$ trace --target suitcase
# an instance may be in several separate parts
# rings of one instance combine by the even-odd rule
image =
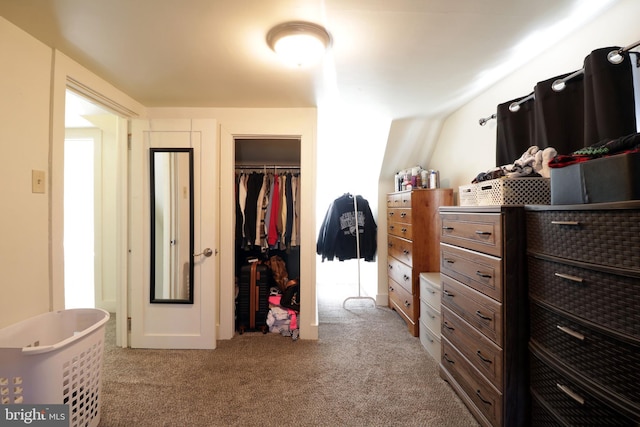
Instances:
[[[269,304],[268,300],[271,286],[272,286],[271,271],[266,265],[258,262],[252,262],[241,267],[238,294],[236,301],[236,309],[237,329],[241,335],[247,330],[259,330],[266,334],[268,331],[267,318],[269,310]]]

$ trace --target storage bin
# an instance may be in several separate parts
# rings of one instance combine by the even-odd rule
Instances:
[[[551,168],[551,201],[552,205],[599,203],[623,201],[640,199],[640,152],[632,152],[594,159],[566,166],[562,168]]]
[[[524,178],[502,178],[491,180],[481,182],[477,184],[476,192],[477,206],[492,205],[515,205],[538,204],[546,205],[550,204],[551,197],[550,182],[550,178],[529,177],[531,178],[522,177]]]
[[[69,404],[69,427],[84,426],[95,427],[100,423],[101,377],[104,348],[105,325],[111,315],[102,309],[70,309],[42,314],[4,328],[0,330],[0,405],[15,404]]]
[[[459,191],[458,195],[459,199],[459,206],[477,206],[477,200],[476,196],[477,184],[471,184],[469,185],[459,186]]]

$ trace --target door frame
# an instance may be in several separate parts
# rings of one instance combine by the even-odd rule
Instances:
[[[51,96],[52,100],[51,113],[49,189],[50,222],[49,271],[49,307],[51,311],[64,309],[64,252],[63,248],[64,230],[64,184],[63,180],[64,160],[65,116],[66,90],[70,89],[116,115],[118,119],[117,130],[117,170],[116,212],[117,253],[116,267],[117,271],[116,306],[116,345],[124,347],[128,347],[127,326],[128,309],[127,295],[128,242],[127,238],[128,184],[127,168],[128,160],[128,119],[144,115],[146,111],[145,107],[74,61],[61,52],[54,49],[52,53],[53,74]]]
[[[235,228],[230,225],[235,223],[235,139],[257,139],[266,138],[275,139],[295,138],[300,140],[301,147],[300,170],[301,175],[300,186],[301,209],[300,216],[300,265],[301,305],[299,321],[301,339],[317,340],[319,327],[316,286],[316,205],[315,200],[316,178],[316,131],[317,111],[313,109],[295,109],[287,110],[286,121],[282,115],[282,111],[265,109],[248,109],[239,114],[221,118],[220,136],[220,224],[226,225],[220,227],[220,298],[218,339],[231,339],[235,333],[234,311],[235,303],[235,267],[234,237]]]

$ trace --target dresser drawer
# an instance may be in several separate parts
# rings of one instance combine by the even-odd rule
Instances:
[[[442,314],[442,326],[441,335],[447,338],[474,366],[479,371],[500,391],[503,392],[503,352],[501,348],[496,345],[459,317],[445,307],[443,307]]]
[[[544,259],[534,256],[529,256],[528,262],[529,280],[529,293],[535,298],[569,313],[587,320],[594,320],[603,326],[634,338],[640,340],[640,277],[632,277],[617,275],[571,265],[555,260]]]
[[[444,336],[441,338],[442,348],[441,364],[454,379],[484,416],[490,421],[492,425],[499,426],[502,422],[502,394],[491,385],[456,349]]]
[[[530,355],[531,391],[533,397],[564,421],[563,425],[588,426],[598,427],[611,426],[637,426],[640,420],[627,418],[601,399],[600,395],[579,383],[555,367],[549,364],[550,360],[546,359],[539,353],[535,351],[535,346],[531,346],[533,350]]]
[[[424,301],[439,312],[441,305],[441,298],[442,290],[440,273],[420,273],[420,294],[419,292],[420,299]]]
[[[640,341],[634,343],[622,341],[613,336],[590,327],[586,324],[567,318],[564,314],[539,304],[533,300],[530,310],[531,322],[531,341],[568,367],[596,384],[604,391],[617,394],[617,400],[625,399],[630,402],[640,402]]]
[[[413,228],[412,224],[392,222],[387,224],[387,230],[388,234],[411,240],[413,235]]]
[[[455,280],[443,275],[443,285],[442,306],[448,308],[481,332],[492,341],[502,348],[503,344],[502,325],[502,305],[496,301],[474,290]]]
[[[410,266],[412,266],[413,260],[413,242],[409,240],[389,235],[388,238],[388,255],[389,255],[397,259]]]
[[[421,320],[420,325],[419,331],[420,339],[421,343],[434,360],[439,362],[441,358],[441,344],[440,337],[436,335],[430,330],[426,326]]]
[[[387,210],[388,219],[387,217],[388,222],[412,223],[412,208],[391,208]]]
[[[441,244],[441,265],[440,272],[455,279],[496,300],[501,302],[503,298],[502,285],[502,259],[472,251],[445,244]]]
[[[413,287],[412,268],[392,257],[388,257],[388,276],[403,287],[405,288],[408,293],[412,294],[416,293]]]
[[[441,313],[422,300],[420,300],[420,315],[419,317],[422,323],[424,323],[435,334],[439,336],[441,327]]]
[[[405,192],[401,192],[389,194],[387,196],[387,207],[392,207],[396,208],[401,207],[411,207],[411,191],[407,191]]]
[[[419,303],[418,298],[414,296],[396,282],[389,278],[389,291],[388,295],[390,303],[390,307],[395,309],[398,312],[413,325],[416,325],[419,317]]]
[[[585,211],[546,210],[542,211],[527,211],[526,216],[527,242],[529,252],[549,255],[594,264],[627,269],[640,270],[640,254],[637,250],[640,246],[640,211],[634,210],[595,210]]]
[[[502,256],[502,216],[499,214],[485,214],[441,213],[442,228],[441,235],[441,242],[447,243],[497,256]]]

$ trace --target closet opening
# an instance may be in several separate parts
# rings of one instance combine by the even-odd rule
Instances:
[[[235,332],[255,331],[280,333],[297,337],[297,322],[289,316],[284,320],[280,309],[287,311],[287,307],[274,308],[272,296],[284,296],[287,285],[283,280],[283,276],[290,280],[300,280],[300,221],[301,139],[293,137],[276,138],[235,138],[235,200],[236,204],[235,225]],[[283,260],[286,275],[271,267],[272,260]],[[250,274],[252,264],[257,265]],[[265,278],[264,271],[269,268]],[[274,322],[274,316],[279,320]]]

